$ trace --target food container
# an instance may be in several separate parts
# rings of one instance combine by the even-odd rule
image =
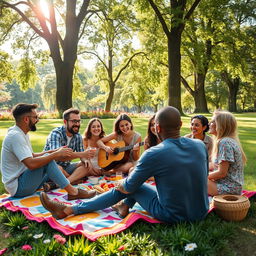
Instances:
[[[250,207],[250,203],[249,199],[245,196],[241,195],[218,195],[213,197],[213,204],[215,211],[219,216],[225,220],[230,221],[239,221],[243,220],[246,216],[249,208]]]

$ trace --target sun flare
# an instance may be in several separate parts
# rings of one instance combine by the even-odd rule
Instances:
[[[49,10],[48,6],[47,1],[43,0],[40,0],[40,7],[43,14],[48,20],[49,17]]]

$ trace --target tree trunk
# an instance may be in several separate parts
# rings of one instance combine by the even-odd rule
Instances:
[[[229,87],[229,95],[228,104],[228,108],[230,112],[237,112],[237,103],[236,105],[237,99],[237,95],[239,88],[239,78],[235,78],[237,79],[233,79],[232,86]]]
[[[155,114],[158,110],[158,104],[153,104],[154,112]]]
[[[109,92],[106,102],[105,107],[105,111],[109,112],[111,109],[111,107],[114,95],[114,91],[115,85],[112,83],[110,83],[109,88]]]
[[[176,29],[172,29],[172,30],[169,37],[168,38],[168,70],[169,68],[168,77],[168,91],[169,95],[168,104],[176,108],[180,111],[181,114],[183,114],[181,103],[181,55],[180,51],[181,43],[181,38],[182,30],[177,28]]]
[[[239,88],[240,80],[239,78],[233,78],[235,79],[230,78],[227,72],[225,71],[221,73],[222,78],[227,85],[229,89],[228,104],[228,110],[231,112],[237,112],[237,96]]]
[[[195,86],[196,90],[195,90],[193,95],[195,104],[195,108],[194,112],[197,113],[209,113],[208,106],[207,108],[207,103],[205,93],[205,74],[203,74],[195,73]]]
[[[56,82],[57,86],[56,95],[56,105],[59,112],[61,114],[67,109],[71,107],[72,107],[72,99],[73,81],[73,77],[74,65],[75,64],[62,62],[57,65],[55,65],[56,75]]]

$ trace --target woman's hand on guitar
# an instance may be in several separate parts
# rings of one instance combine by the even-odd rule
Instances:
[[[109,146],[104,146],[104,148],[103,148],[106,152],[110,154],[113,153],[113,149]]]
[[[141,144],[137,143],[133,146],[133,151],[138,151],[140,149],[140,145]]]

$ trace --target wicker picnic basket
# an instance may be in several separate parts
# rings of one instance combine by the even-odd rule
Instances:
[[[246,196],[240,195],[218,195],[213,197],[213,205],[216,212],[219,216],[225,220],[230,221],[240,221],[242,220],[246,217],[248,210],[250,206],[250,202]]]

